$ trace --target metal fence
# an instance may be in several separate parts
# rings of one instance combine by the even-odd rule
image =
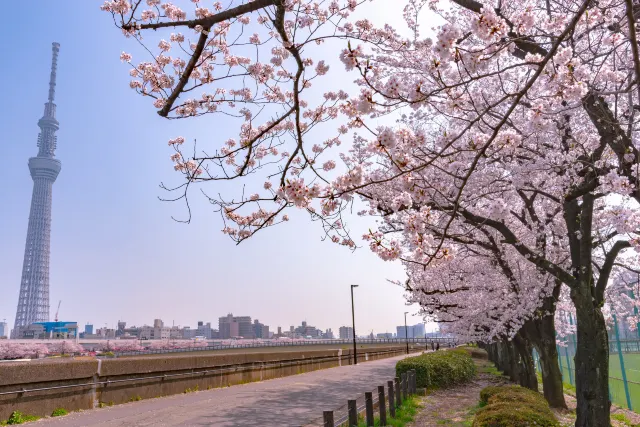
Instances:
[[[212,351],[234,349],[261,348],[282,347],[288,347],[322,345],[353,345],[353,340],[345,339],[339,339],[335,340],[306,340],[284,341],[272,340],[274,341],[258,341],[247,343],[229,344],[215,343],[205,346],[198,346],[168,349],[148,349],[137,351],[129,351],[115,352],[115,356],[127,356],[189,352]],[[378,339],[357,339],[355,344],[403,344],[407,343],[412,344],[421,344],[427,346],[432,344],[446,347],[451,346],[457,343],[456,338],[438,337],[432,338],[410,338],[406,339],[402,338]]]
[[[609,398],[616,405],[640,412],[640,339],[629,339],[629,333],[623,332],[626,338],[622,338],[616,317],[614,315],[614,323],[609,333],[609,390]],[[575,335],[571,335],[564,346],[557,345],[559,367],[563,377],[563,382],[575,387],[575,366],[574,359],[576,352],[576,342]],[[536,361],[536,369],[541,372],[539,357],[535,352],[534,357]]]

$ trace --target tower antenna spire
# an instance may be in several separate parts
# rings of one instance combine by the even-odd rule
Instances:
[[[50,77],[49,88],[48,101],[53,102],[55,98],[56,75],[57,69],[57,62],[60,44],[56,42],[52,42],[52,61]]]

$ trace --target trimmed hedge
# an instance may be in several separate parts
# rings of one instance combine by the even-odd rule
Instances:
[[[476,374],[476,367],[469,353],[463,350],[450,350],[424,354],[419,356],[407,358],[396,363],[396,376],[400,377],[402,373],[412,370],[416,370],[416,377],[417,387],[424,388],[434,388],[447,387],[456,384],[470,381]]]
[[[558,427],[559,425],[543,396],[539,393],[519,386],[511,386],[495,387],[484,388],[480,393],[481,405],[486,405],[477,412],[472,427]]]
[[[488,353],[484,350],[480,348],[476,347],[468,346],[461,346],[456,349],[463,350],[469,353],[472,358],[479,359],[487,360],[488,358]]]

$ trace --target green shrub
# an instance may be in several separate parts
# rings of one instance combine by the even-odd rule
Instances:
[[[64,416],[68,414],[68,411],[63,408],[58,408],[53,411],[51,416],[53,417]]]
[[[501,403],[491,404],[480,409],[477,413],[472,426],[479,427],[559,427],[559,424],[549,409],[546,408],[548,412],[540,412],[538,407],[532,407],[525,404]]]
[[[480,402],[484,404],[484,405],[488,404],[488,399],[494,395],[502,391],[506,387],[494,386],[490,386],[486,387],[480,391]]]
[[[462,350],[468,353],[472,358],[477,359],[488,360],[488,353],[484,350],[477,347],[465,346],[461,346],[463,347],[457,347],[456,350]]]
[[[14,411],[6,422],[5,421],[6,425],[15,425],[37,420],[41,417],[26,415],[18,411]]]
[[[478,410],[472,427],[555,427],[559,426],[544,397],[538,392],[518,386],[508,386],[498,387],[493,386],[484,388],[480,393],[480,406],[487,405]]]
[[[396,365],[396,376],[400,377],[402,373],[412,370],[416,370],[416,377],[417,387],[424,388],[437,388],[450,386],[456,384],[470,381],[476,374],[476,367],[468,352],[461,350],[452,350],[424,354],[416,357],[412,357],[401,360]]]
[[[509,386],[489,386],[480,391],[480,399],[482,403],[487,404],[506,402],[536,403],[544,405],[548,404],[541,393],[516,385]]]

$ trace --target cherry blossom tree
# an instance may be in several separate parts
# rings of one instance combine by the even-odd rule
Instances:
[[[416,263],[404,262],[410,277],[404,285],[408,292],[408,300],[421,306],[423,315],[430,319],[448,326],[448,330],[467,340],[487,343],[490,349],[492,345],[501,346],[501,353],[512,354],[517,352],[517,357],[512,356],[504,363],[498,363],[507,367],[510,375],[523,386],[537,390],[537,381],[531,348],[536,348],[540,357],[545,397],[552,407],[566,407],[562,386],[562,379],[557,357],[554,319],[555,307],[561,285],[549,275],[537,270],[531,263],[514,254],[504,253],[493,239],[471,241],[456,247],[456,256],[445,262],[440,262],[437,268],[424,269]]]
[[[403,240],[386,240],[377,232],[370,233],[376,251],[387,260],[400,258],[427,268],[451,255],[451,243],[480,231],[492,233],[495,239],[568,287],[576,310],[578,346],[576,356],[578,406],[576,426],[592,426],[609,424],[607,329],[602,309],[611,272],[621,252],[638,243],[637,151],[634,144],[638,54],[631,3],[592,4],[588,1],[556,3],[515,2],[486,6],[476,2],[458,1],[454,13],[430,4],[445,20],[436,41],[422,40],[369,54],[361,47],[350,50],[364,91],[359,101],[368,103],[373,118],[403,106],[415,109],[399,128],[381,128],[357,140],[349,162],[366,167],[362,184],[353,188],[376,210],[384,210],[397,221],[405,223]],[[563,248],[569,248],[566,259],[562,257]]]
[[[62,355],[68,355],[83,354],[87,352],[82,345],[78,344],[74,341],[65,340],[61,340],[49,345],[49,352]]]
[[[9,360],[27,358],[38,358],[42,356],[46,356],[49,352],[47,345],[36,343],[21,343],[11,342],[11,340],[2,340],[0,343],[0,360]]]
[[[377,229],[366,235],[372,250],[386,260],[398,259],[423,269],[436,269],[458,255],[458,245],[491,238],[510,259],[519,257],[567,288],[576,311],[577,426],[600,426],[609,424],[607,328],[602,309],[613,268],[627,248],[638,248],[638,153],[635,145],[640,73],[633,0],[594,2],[587,0],[478,2],[474,0],[410,1],[404,15],[412,37],[402,37],[390,26],[375,28],[368,20],[350,22],[348,13],[360,5],[358,1],[254,0],[227,7],[215,2],[213,10],[198,6],[188,14],[169,2],[113,0],[102,5],[128,37],[139,38],[151,30],[180,29],[190,33],[173,33],[157,43],[152,60],[135,64],[128,53],[120,57],[131,66],[132,88],[150,98],[162,117],[190,117],[221,112],[240,119],[238,137],[211,154],[185,155],[183,136],[170,139],[176,169],[184,175],[180,198],[196,183],[238,179],[259,173],[264,179],[263,187],[232,199],[211,198],[224,215],[226,233],[239,242],[265,228],[287,220],[285,208],[303,208],[322,223],[331,240],[351,247],[355,245],[340,216],[356,195],[369,204],[363,214],[384,215],[384,227],[398,227],[399,239]],[[303,98],[311,85],[328,73],[325,63],[312,58],[313,45],[333,40],[343,45],[336,49],[345,65],[358,76],[359,94],[341,82],[335,82],[318,102]],[[347,171],[335,177],[327,174],[338,164],[330,155],[350,131],[355,131],[351,151],[339,153]],[[443,20],[434,39],[422,37],[419,30],[427,12]],[[374,127],[384,115],[407,112],[397,126]],[[323,144],[313,144],[313,129],[325,123]],[[252,16],[261,28],[254,35],[244,34]]]

